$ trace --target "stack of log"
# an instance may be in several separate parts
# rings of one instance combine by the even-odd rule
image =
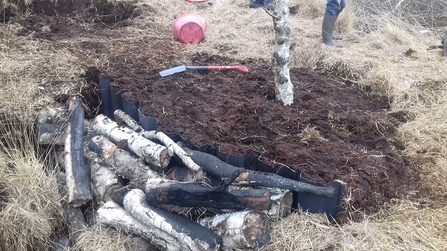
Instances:
[[[292,191],[313,193],[320,196],[332,197],[336,191],[331,187],[321,187],[284,178],[274,174],[258,172],[230,165],[210,154],[195,150],[193,146],[189,147],[181,141],[176,142],[161,131],[146,131],[127,114],[120,110],[114,112],[114,120],[104,115],[99,115],[91,121],[85,119],[83,107],[79,99],[73,98],[68,103],[67,107],[43,109],[38,116],[38,144],[52,146],[62,167],[59,175],[60,193],[66,199],[63,206],[70,233],[70,242],[75,243],[84,229],[90,225],[85,219],[83,210],[88,207],[93,208],[95,213],[93,224],[101,224],[128,232],[142,237],[162,250],[257,250],[270,241],[269,228],[269,221],[281,219],[290,213],[292,205]]]

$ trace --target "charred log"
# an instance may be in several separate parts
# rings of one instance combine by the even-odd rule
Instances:
[[[336,191],[333,187],[321,187],[298,181],[285,178],[281,176],[271,173],[267,173],[245,169],[233,166],[221,160],[215,156],[202,152],[189,149],[187,151],[189,152],[192,159],[203,168],[208,174],[217,178],[227,178],[232,176],[236,171],[242,171],[240,176],[235,181],[252,185],[270,187],[275,187],[290,190],[297,192],[308,192],[316,195],[328,197],[334,196]]]
[[[92,200],[90,168],[84,163],[84,142],[83,138],[84,118],[84,111],[81,103],[79,99],[74,98],[70,101],[69,108],[70,113],[69,116],[69,122],[67,126],[67,131],[64,148],[65,154],[65,161],[64,166],[65,166],[68,200],[69,203],[76,207],[79,207],[87,204]]]
[[[177,245],[177,248],[172,250],[220,250],[223,240],[210,230],[193,221],[179,215],[173,214],[165,210],[149,205],[146,201],[145,195],[143,191],[135,189],[126,194],[124,201],[124,208],[139,222],[146,227],[150,229],[155,236],[160,236],[161,239],[175,239],[175,241],[170,241],[170,244]]]
[[[61,197],[61,206],[63,211],[63,215],[66,222],[68,226],[69,238],[70,245],[74,245],[78,241],[80,236],[84,230],[87,226],[82,210],[78,207],[75,207],[67,202],[67,197],[66,174],[60,171],[57,176],[58,187],[59,193]]]
[[[261,194],[255,189],[250,190],[253,194],[246,193],[239,197],[230,193],[225,189],[239,176],[240,170],[233,174],[223,183],[218,186],[211,187],[195,182],[180,182],[163,178],[145,165],[139,159],[135,158],[129,153],[119,148],[105,137],[98,136],[91,139],[88,148],[101,155],[104,163],[117,174],[130,180],[131,185],[146,192],[148,201],[154,204],[163,205],[170,205],[180,207],[200,207],[218,209],[242,210],[247,208],[251,208],[261,210],[268,210],[271,206],[270,194],[263,191]]]

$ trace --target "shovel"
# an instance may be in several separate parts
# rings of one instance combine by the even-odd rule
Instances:
[[[235,70],[246,73],[250,71],[244,66],[239,65],[235,66],[188,66],[182,65],[176,67],[161,71],[159,73],[161,77],[164,77],[172,75],[176,73],[183,72],[187,70],[215,70],[219,71],[224,70]]]

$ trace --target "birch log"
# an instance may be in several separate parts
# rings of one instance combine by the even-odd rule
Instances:
[[[221,160],[215,156],[202,152],[189,149],[183,147],[190,155],[193,160],[203,168],[208,174],[217,178],[224,178],[229,177],[237,171],[242,171],[239,177],[234,181],[244,183],[249,185],[253,185],[269,187],[275,187],[290,190],[297,192],[306,192],[321,196],[330,197],[335,196],[336,190],[332,187],[322,187],[290,179],[271,173],[267,173],[245,169],[233,166]]]
[[[243,211],[226,214],[217,215],[213,217],[205,218],[200,220],[199,223],[207,228],[211,229],[215,233],[222,238],[223,244],[223,250],[243,250],[247,249],[254,250],[261,248],[270,241],[269,220],[266,214],[262,213],[262,212],[250,210],[251,211]]]
[[[38,125],[37,140],[38,144],[43,145],[51,145],[49,146],[58,145],[63,146],[65,143],[65,138],[67,137],[66,132],[66,127],[64,126],[48,123],[41,123]]]
[[[293,100],[294,94],[293,85],[290,78],[290,29],[288,23],[288,7],[285,0],[275,0],[275,5],[272,16],[274,25],[275,35],[275,42],[274,51],[272,59],[272,67],[274,76],[276,99],[284,105],[289,105],[293,104]]]
[[[232,174],[226,182],[216,186],[212,187],[195,182],[180,182],[163,178],[154,171],[150,169],[139,160],[126,151],[118,148],[110,141],[102,136],[97,136],[92,138],[89,144],[89,149],[101,155],[102,157],[102,162],[119,175],[130,180],[129,184],[144,191],[147,195],[146,199],[153,204],[162,205],[169,205],[179,207],[185,207],[241,210],[248,208],[263,210],[270,209],[271,205],[269,194],[265,194],[265,191],[261,194],[253,192],[252,194],[247,193],[239,197],[230,193],[226,189],[228,186],[238,175]]]
[[[177,145],[174,141],[161,131],[146,131],[140,126],[138,124],[131,116],[120,110],[115,110],[114,115],[116,119],[122,122],[136,132],[139,132],[144,137],[150,140],[157,140],[164,144],[167,147],[169,155],[171,156],[174,154],[181,159],[181,160],[190,170],[196,174],[196,180],[202,180],[206,177],[201,167],[196,164],[187,154],[182,148]]]
[[[65,167],[67,188],[68,198],[68,202],[74,206],[79,207],[87,204],[92,200],[90,168],[84,164],[84,142],[83,138],[84,118],[84,111],[80,99],[74,98],[69,101],[69,122],[67,126],[67,130],[64,148],[65,156]]]
[[[37,117],[37,123],[39,124],[43,123],[47,123],[59,125],[63,125],[68,123],[68,112],[67,108],[63,107],[58,107],[54,108],[50,107],[46,107],[38,112]]]
[[[117,229],[125,230],[127,232],[144,238],[159,248],[163,250],[178,250],[179,245],[176,243],[176,239],[168,234],[164,234],[161,230],[159,231],[152,231],[152,229],[145,226],[137,221],[131,216],[129,212],[114,202],[112,201],[108,201],[102,206],[97,210],[98,216],[98,223],[104,225],[113,227]]]
[[[115,190],[119,189],[123,187],[121,180],[113,171],[106,167],[99,164],[97,157],[90,164],[92,180],[92,184],[94,199],[96,203],[106,202],[110,200],[114,200]]]
[[[66,174],[60,171],[57,175],[58,188],[61,199],[61,205],[63,212],[64,218],[68,226],[69,237],[69,241],[72,246],[78,241],[80,236],[83,232],[87,225],[81,208],[77,207],[73,207],[73,205],[69,204],[67,200]]]
[[[149,205],[146,201],[144,192],[138,189],[134,189],[127,193],[124,199],[124,208],[131,214],[133,218],[146,227],[156,236],[160,236],[161,239],[168,239],[171,245],[176,245],[176,248],[170,250],[192,250],[190,251],[201,250],[205,251],[212,250],[220,250],[223,240],[210,230],[193,221],[179,215],[173,214],[165,210]],[[173,237],[176,241],[171,241]]]
[[[115,122],[104,115],[100,114],[94,120],[92,127],[96,134],[105,136],[115,143],[123,142],[127,141],[127,148],[142,159],[152,167],[157,170],[164,170],[168,165],[171,160],[166,147],[155,143],[139,135],[134,131],[126,127],[121,127]]]

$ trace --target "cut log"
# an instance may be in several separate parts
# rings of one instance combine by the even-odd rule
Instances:
[[[66,125],[68,122],[68,111],[66,107],[58,107],[54,108],[50,107],[46,107],[38,112],[37,117],[37,122],[38,124],[47,123],[58,125]]]
[[[255,189],[248,186],[241,186],[233,185],[228,188],[228,190],[230,193],[236,196],[241,200],[241,199],[245,198],[244,194],[247,193],[247,198],[251,201],[247,204],[253,205],[255,204],[254,200],[262,200],[262,198],[268,198],[271,202],[271,209],[257,209],[263,211],[268,216],[271,221],[277,221],[288,216],[291,212],[292,205],[293,201],[293,193],[289,190],[281,189],[277,188],[265,187]],[[255,199],[253,195],[256,193],[253,191],[257,191],[265,194],[261,197]],[[251,207],[255,210],[257,208]]]
[[[240,173],[233,174],[226,182],[214,187],[205,186],[196,182],[181,182],[167,179],[162,177],[128,152],[118,148],[109,140],[102,136],[97,136],[92,138],[89,144],[89,149],[99,154],[102,158],[102,162],[119,175],[130,180],[129,184],[134,187],[145,191],[147,195],[147,200],[151,203],[159,205],[168,205],[180,207],[198,207],[220,209],[243,210],[247,208],[262,210],[267,210],[271,208],[270,194],[263,191],[260,195],[258,191],[252,190],[253,194],[247,193],[239,197],[229,193],[226,189],[231,183]]]
[[[65,144],[66,132],[66,126],[56,125],[57,124],[44,123],[40,123],[38,126],[37,141],[38,144],[43,145],[58,145],[62,146]]]
[[[182,162],[192,171],[197,175],[196,180],[202,180],[206,177],[201,167],[196,164],[187,154],[182,148],[177,145],[174,141],[161,131],[146,131],[140,126],[138,124],[131,116],[120,110],[116,110],[114,113],[115,118],[120,121],[121,121],[128,126],[134,131],[140,133],[144,137],[150,140],[157,140],[164,144],[167,148],[171,157],[174,154],[181,159]]]
[[[131,216],[130,213],[116,203],[112,201],[108,201],[102,206],[97,210],[98,216],[98,223],[108,226],[123,230],[127,232],[144,238],[162,250],[166,250],[170,251],[179,250],[180,245],[177,242],[178,240],[161,230],[157,229],[154,227],[147,227],[140,223]]]
[[[140,157],[153,168],[156,170],[164,170],[168,165],[171,160],[166,147],[155,143],[145,138],[129,128],[120,126],[109,118],[104,115],[100,114],[94,120],[92,127],[96,134],[106,136],[113,142],[117,144],[121,142],[127,142],[127,148],[133,153]]]
[[[161,175],[149,168],[149,166],[144,163],[141,158],[136,157],[124,150],[119,148],[112,142],[103,136],[94,136],[90,141],[88,145],[89,149],[94,152],[98,154],[101,158],[104,164],[110,169],[120,176],[130,180],[130,184],[135,187],[142,189],[146,186],[147,181],[150,179],[161,178]]]
[[[84,118],[84,111],[80,99],[74,98],[70,100],[69,111],[70,111],[69,118],[69,122],[67,126],[67,131],[64,148],[65,152],[65,161],[64,165],[66,174],[67,184],[68,202],[74,206],[79,207],[87,204],[92,200],[90,168],[84,164],[84,142],[83,138]]]
[[[228,192],[226,189],[225,185],[222,185],[214,187],[205,187],[197,183],[181,183],[174,181],[162,179],[153,179],[148,181],[145,189],[147,201],[157,205],[162,204],[166,204],[181,207],[194,207],[192,208],[202,207],[212,209],[229,209],[233,211],[238,211],[250,208],[260,210],[269,210],[271,206],[270,194],[268,193],[249,195],[243,197],[239,197]]]
[[[257,250],[262,247],[270,241],[269,221],[267,215],[261,212],[252,210],[248,211],[243,211],[219,215],[212,217],[202,219],[198,222],[207,228],[211,229],[215,233],[222,238],[223,244],[223,250],[228,250],[230,251],[235,249],[240,250],[250,249],[251,250]]]
[[[243,171],[235,181],[245,183],[252,185],[270,187],[275,187],[290,190],[297,192],[306,192],[321,196],[330,197],[335,196],[336,190],[332,187],[321,187],[298,181],[285,178],[276,174],[260,172],[237,167],[231,165],[210,154],[189,149],[183,147],[190,155],[194,162],[200,165],[208,174],[217,178],[225,178],[229,177],[238,171]]]
[[[61,199],[61,206],[63,211],[63,215],[66,222],[68,226],[69,237],[69,241],[71,245],[76,244],[80,236],[84,230],[87,226],[82,210],[78,207],[73,207],[73,205],[69,204],[67,200],[66,174],[60,171],[57,175],[58,188]]]
[[[149,205],[146,201],[145,195],[143,191],[135,189],[126,194],[124,201],[124,208],[139,222],[146,227],[150,229],[154,235],[159,236],[163,239],[167,239],[167,236],[175,239],[175,241],[168,241],[173,245],[177,245],[177,250],[220,250],[222,243],[222,239],[215,234],[210,230],[195,222],[179,215],[173,214],[165,210]]]
[[[284,218],[291,214],[292,209],[293,199],[293,195],[292,191],[284,189],[274,188],[267,188],[270,192],[271,196],[272,206],[270,210],[263,210],[263,212],[267,214],[267,215],[271,221],[279,221]]]
[[[113,171],[106,167],[99,164],[97,157],[96,159],[92,160],[90,165],[91,171],[94,200],[97,203],[106,202],[110,200],[114,200],[115,190],[119,189],[123,187],[121,180]]]

